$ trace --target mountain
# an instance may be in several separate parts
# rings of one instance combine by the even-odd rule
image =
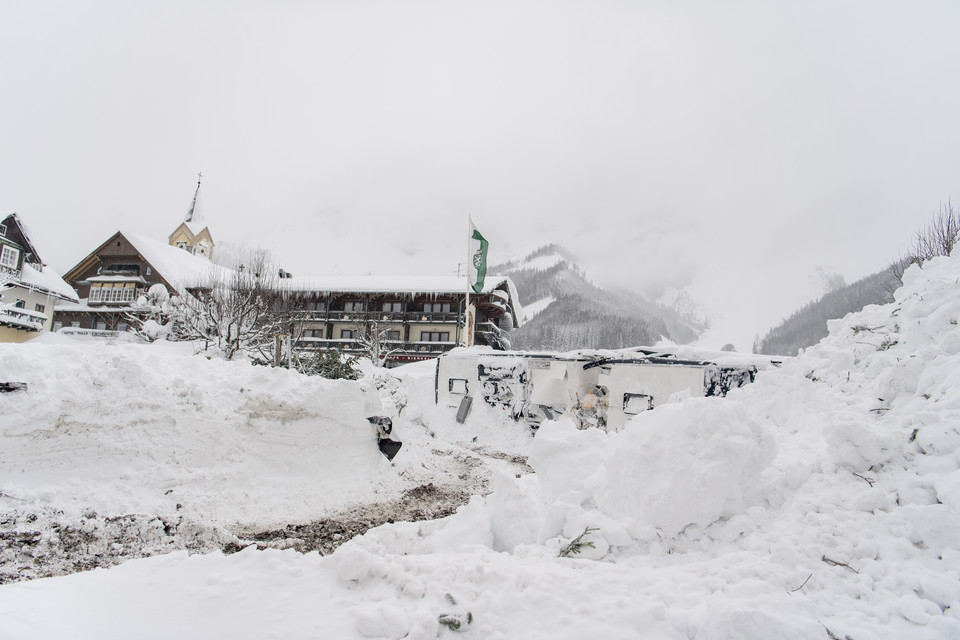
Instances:
[[[827,293],[817,300],[809,303],[791,315],[780,324],[772,329],[754,345],[754,352],[770,355],[796,355],[800,349],[812,346],[828,335],[827,321],[844,317],[849,313],[859,311],[871,304],[885,304],[893,301],[892,293],[900,285],[899,274],[903,269],[903,265],[896,264],[848,285],[839,287]]]
[[[705,327],[705,322],[694,313],[695,305],[681,292],[674,292],[675,307],[651,301],[637,294],[621,290],[604,290],[591,283],[579,267],[575,256],[555,243],[537,249],[522,259],[491,267],[491,272],[508,275],[516,285],[524,311],[524,322],[509,336],[514,349],[564,351],[584,348],[610,349],[653,344],[664,338],[682,344],[692,342]]]

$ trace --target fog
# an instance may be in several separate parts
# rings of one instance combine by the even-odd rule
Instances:
[[[753,338],[823,291],[823,272],[852,280],[880,269],[907,249],[914,232],[950,197],[958,198],[960,88],[960,5],[954,2],[404,2],[210,2],[4,2],[0,34],[0,210],[18,211],[33,231],[45,261],[65,272],[119,228],[165,238],[186,215],[201,170],[204,214],[216,241],[269,247],[295,275],[454,273],[465,255],[468,214],[491,243],[491,262],[503,262],[551,241],[567,246],[596,284],[658,294],[667,286],[684,287],[715,316],[709,340],[747,350]]]

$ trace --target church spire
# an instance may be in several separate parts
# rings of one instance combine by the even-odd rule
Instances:
[[[198,175],[198,182],[194,197],[189,210],[184,221],[190,223],[202,223],[202,211],[200,206],[199,197],[202,175],[201,171]]]

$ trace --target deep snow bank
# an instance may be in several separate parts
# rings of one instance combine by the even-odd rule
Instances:
[[[674,626],[663,637],[731,638],[762,637],[824,637],[882,638],[887,637],[960,637],[960,312],[960,255],[909,269],[892,305],[873,307],[830,324],[831,336],[781,369],[764,372],[756,382],[725,399],[711,398],[664,406],[634,418],[620,434],[580,431],[565,422],[547,424],[535,438],[530,460],[537,474],[520,479],[502,478],[492,496],[476,499],[455,516],[434,524],[375,529],[339,553],[355,575],[365,552],[476,554],[477,547],[513,554],[520,567],[555,556],[589,527],[580,557],[600,559],[641,571],[667,595],[639,586],[640,598],[659,602],[697,622]],[[687,596],[677,601],[668,584],[683,583]]]
[[[53,339],[44,344],[0,345],[0,370],[4,379],[28,382],[29,391],[1,396],[0,437],[4,454],[0,459],[0,499],[12,500],[11,506],[37,503],[80,512],[91,510],[107,514],[175,513],[226,525],[238,523],[267,525],[310,518],[368,496],[371,485],[389,492],[396,490],[396,472],[377,451],[374,433],[365,419],[366,405],[359,383],[302,376],[289,371],[203,358],[172,344],[124,344],[80,343]]]

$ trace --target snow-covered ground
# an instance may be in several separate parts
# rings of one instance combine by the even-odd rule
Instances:
[[[650,638],[703,640],[769,638],[960,638],[960,255],[909,269],[894,303],[832,322],[830,338],[727,397],[685,400],[638,415],[619,434],[577,430],[566,420],[544,424],[534,438],[482,409],[464,426],[433,405],[433,370],[423,365],[354,383],[332,382],[179,353],[177,345],[103,345],[57,341],[0,347],[0,377],[30,382],[29,392],[0,395],[0,532],[8,543],[2,566],[55,556],[54,537],[100,548],[103,533],[122,516],[138,516],[143,536],[182,550],[70,575],[0,585],[0,638],[437,638]],[[187,552],[243,544],[246,532],[316,521],[368,505],[400,502],[433,486],[478,494],[449,518],[380,525],[328,554],[251,546],[235,554]],[[380,456],[365,415],[392,414],[404,447],[392,465]],[[536,473],[525,473],[524,456]]]

